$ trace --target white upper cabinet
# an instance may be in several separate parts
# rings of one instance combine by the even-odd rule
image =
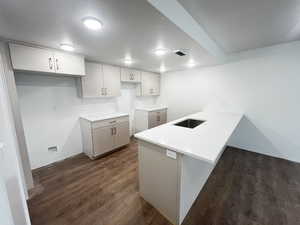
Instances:
[[[140,96],[156,96],[160,94],[160,75],[155,73],[147,72],[142,72],[141,80],[141,84],[137,87],[137,95]]]
[[[45,49],[25,46],[21,45],[13,44],[9,44],[10,50],[11,59],[13,68],[16,70],[24,70],[28,71],[45,72],[54,73],[55,71],[53,52],[49,50]]]
[[[109,65],[103,65],[103,88],[105,88],[105,90],[104,90],[107,97],[119,96],[121,95],[121,91],[120,72],[120,67],[113,66]]]
[[[141,82],[141,71],[136,70],[127,68],[121,68],[121,81],[124,82],[131,82],[136,83]]]
[[[85,74],[84,58],[82,56],[64,53],[62,52],[54,52],[55,65],[55,69],[56,73],[63,74],[75,75],[79,75],[84,76]]]
[[[115,66],[104,65],[97,63],[86,62],[85,67],[86,65],[86,76],[82,77],[80,83],[81,87],[81,96],[85,98],[109,97],[119,96],[121,87],[120,80],[120,68]]]
[[[17,44],[10,43],[9,45],[11,58],[13,69],[17,70],[26,71],[61,74],[70,75],[85,76],[84,56],[69,54],[52,50],[35,47],[31,47]]]
[[[81,90],[81,96],[87,98],[91,98],[100,97],[104,96],[103,83],[103,76],[102,65],[100,64],[87,62],[85,63],[86,71],[86,76],[82,77],[81,80]]]

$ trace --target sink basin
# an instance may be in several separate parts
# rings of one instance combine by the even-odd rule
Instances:
[[[191,119],[188,119],[184,120],[173,125],[178,126],[179,126],[187,128],[191,128],[192,129],[196,127],[205,122],[206,121]]]

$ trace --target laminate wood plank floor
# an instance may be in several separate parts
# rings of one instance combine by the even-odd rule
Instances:
[[[92,161],[83,154],[74,157],[54,164],[48,167],[38,169],[33,171],[34,180],[37,187],[32,191],[33,196],[28,202],[32,225],[171,225],[161,214],[139,196],[138,187],[138,161],[137,144],[134,139],[130,145],[101,159]],[[228,147],[224,152],[217,165],[184,221],[183,225],[296,225],[300,224],[300,164]]]

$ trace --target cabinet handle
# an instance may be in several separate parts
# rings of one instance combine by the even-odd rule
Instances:
[[[107,95],[107,88],[101,88],[101,95],[104,95],[102,96]]]
[[[118,128],[114,127],[114,135],[118,134],[117,133],[117,129]]]
[[[58,72],[59,68],[58,59],[56,59],[56,69]]]
[[[49,56],[48,61],[50,70],[54,69],[53,68],[52,58],[50,57]]]
[[[111,134],[113,137],[114,133],[114,128],[111,128]]]
[[[116,123],[115,119],[114,121],[109,122],[111,123]]]

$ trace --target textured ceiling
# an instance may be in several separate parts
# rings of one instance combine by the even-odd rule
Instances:
[[[130,55],[135,62],[131,67],[157,72],[163,63],[167,70],[177,70],[186,68],[187,61],[192,58],[200,65],[208,65],[218,63],[218,61],[186,34],[149,4],[146,0],[0,0],[0,37],[55,48],[59,48],[60,43],[71,43],[76,48],[76,52],[84,54],[87,59],[117,65],[123,65],[122,61],[126,55]],[[215,40],[219,47],[228,53],[263,47],[290,41],[298,40],[300,36],[300,0],[178,0],[181,4],[204,29],[211,39]],[[105,25],[100,32],[88,31],[81,23],[81,19],[86,16],[94,16],[100,19]],[[158,47],[163,47],[171,50],[180,49],[190,49],[189,55],[185,57],[179,57],[171,53],[163,57],[158,57],[153,54],[153,50]]]
[[[174,70],[183,69],[191,57],[201,65],[213,63],[214,59],[199,45],[151,6],[146,0],[36,0],[0,0],[0,36],[6,38],[55,48],[59,48],[60,43],[72,43],[75,47],[77,52],[84,54],[88,59],[118,65],[123,65],[122,61],[126,55],[130,55],[135,62],[132,67],[138,68],[151,71],[159,71],[160,66],[163,62],[167,70]],[[80,21],[84,16],[94,16],[100,19],[104,24],[103,29],[98,32],[87,30]],[[158,47],[163,47],[172,50],[179,49],[190,49],[190,55],[185,57],[181,57],[171,54],[162,57],[158,57],[153,54],[153,50]]]
[[[215,40],[220,47],[224,49],[225,52],[229,53],[258,48],[286,42],[298,40],[300,37],[300,0],[212,0],[178,0],[181,4],[193,17],[198,23],[202,25],[211,38]]]

